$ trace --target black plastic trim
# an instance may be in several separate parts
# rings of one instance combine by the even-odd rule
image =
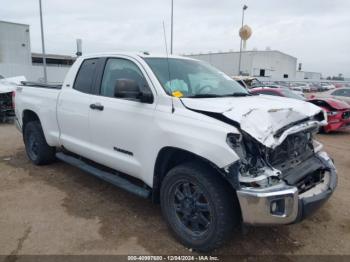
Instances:
[[[324,191],[324,192],[319,194],[312,197],[305,198],[299,199],[299,210],[297,218],[293,223],[297,223],[301,221],[310,216],[322,206],[330,197],[334,191],[337,185],[338,180],[336,171],[333,167],[329,165],[327,161],[320,157],[319,158],[324,165],[325,165],[327,169],[330,173],[330,181],[328,190]]]
[[[151,194],[151,190],[141,187],[133,183],[128,180],[117,175],[109,172],[104,171],[92,165],[91,165],[84,161],[73,156],[71,156],[62,152],[56,154],[57,158],[86,172],[114,185],[127,191],[143,198],[149,198]]]
[[[62,85],[52,84],[46,84],[38,82],[26,81],[21,81],[21,86],[26,86],[38,88],[45,88],[52,89],[56,89],[60,90],[62,87]]]
[[[325,169],[325,165],[321,162],[319,158],[318,158],[314,156],[310,158],[306,160],[305,160],[297,166],[291,168],[287,171],[283,173],[283,179],[290,185],[294,185],[304,177],[318,170]]]
[[[215,119],[231,125],[235,127],[241,131],[240,124],[237,122],[228,118],[221,113],[218,113],[206,111],[193,109],[185,105],[181,98],[180,100],[182,104],[185,108],[194,112],[202,114]]]
[[[128,155],[133,156],[133,153],[131,152],[120,148],[114,147],[113,149],[118,152],[120,152]]]

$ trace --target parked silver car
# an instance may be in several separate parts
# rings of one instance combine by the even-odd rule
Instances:
[[[324,97],[337,99],[345,102],[349,104],[350,104],[350,88],[348,87],[343,87],[345,88],[340,88],[329,90],[325,92],[321,93],[316,93],[318,94],[314,96],[316,97]]]

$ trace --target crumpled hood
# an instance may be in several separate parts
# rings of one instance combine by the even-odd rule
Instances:
[[[323,111],[322,109],[310,103],[294,99],[284,98],[262,95],[256,96],[239,97],[209,98],[202,99],[194,98],[180,98],[187,108],[206,112],[221,113],[226,117],[240,124],[240,128],[247,133],[263,144],[268,147],[273,148],[282,143],[285,137],[282,139],[274,136],[280,129],[296,122],[316,115]],[[318,124],[325,125],[326,119]]]

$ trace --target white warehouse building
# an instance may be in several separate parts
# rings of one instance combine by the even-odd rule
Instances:
[[[278,79],[296,79],[297,58],[279,51],[273,50],[258,51],[252,50],[254,51],[243,51],[241,61],[241,71],[242,75]],[[187,56],[196,59],[208,62],[230,76],[239,75],[239,52],[223,52],[219,53],[213,53],[190,55],[185,55]]]
[[[3,77],[25,76],[29,81],[41,81],[43,78],[43,59],[41,54],[32,53],[30,43],[30,30],[29,25],[9,22],[5,21],[0,21],[0,75]],[[52,55],[46,55],[48,82],[62,82],[68,70],[76,58],[70,56]]]

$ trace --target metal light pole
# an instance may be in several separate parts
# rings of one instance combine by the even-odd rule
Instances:
[[[241,66],[242,50],[242,42],[243,40],[241,36],[240,45],[239,61],[238,71],[238,75],[241,75]],[[242,11],[242,23],[241,28],[243,27],[244,23],[244,14],[245,10],[249,7],[246,5],[244,5]]]
[[[43,65],[44,75],[44,82],[47,83],[47,78],[46,61],[45,47],[44,38],[43,20],[42,15],[42,7],[41,0],[39,0],[40,18],[41,28],[41,32],[42,50]]]
[[[173,54],[173,11],[174,7],[173,0],[171,0],[171,42],[170,53]]]

